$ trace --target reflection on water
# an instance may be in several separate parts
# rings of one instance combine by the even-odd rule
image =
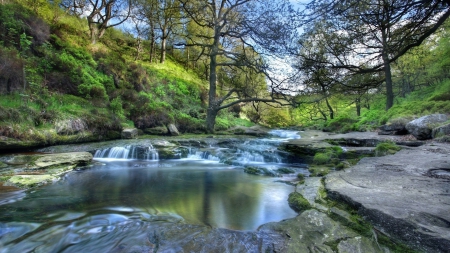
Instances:
[[[240,169],[213,161],[188,159],[161,161],[123,160],[100,159],[101,165],[95,165],[89,169],[70,173],[61,181],[33,191],[17,201],[0,205],[0,247],[11,241],[16,244],[39,234],[37,241],[42,240],[54,245],[51,238],[61,236],[70,231],[77,231],[72,239],[76,241],[79,236],[104,231],[114,230],[118,224],[134,219],[141,221],[156,221],[161,220],[173,222],[183,221],[188,224],[195,224],[239,230],[253,230],[265,223],[293,217],[297,214],[287,206],[287,195],[293,191],[293,186],[275,182],[276,178],[257,176],[246,174]]]

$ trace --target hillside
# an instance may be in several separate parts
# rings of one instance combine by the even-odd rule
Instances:
[[[187,68],[177,61],[169,53],[164,64],[150,63],[148,54],[141,53],[137,56],[138,41],[131,35],[116,29],[108,29],[102,39],[94,45],[90,43],[86,20],[66,14],[59,8],[46,3],[34,10],[18,3],[0,5],[0,32],[0,134],[4,141],[22,140],[29,141],[29,145],[102,140],[120,138],[120,131],[125,127],[136,127],[142,130],[168,125],[173,122],[181,133],[203,133],[207,90],[205,79],[200,77],[198,72]],[[217,123],[217,130],[224,130],[240,122],[249,124],[236,118],[230,113],[224,111],[219,116]]]

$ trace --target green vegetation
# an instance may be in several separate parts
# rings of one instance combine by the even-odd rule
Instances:
[[[123,127],[137,127],[141,129],[163,126],[173,122],[181,133],[201,133],[205,131],[207,80],[199,75],[198,69],[182,67],[176,53],[169,54],[164,64],[149,63],[148,55],[142,55],[140,60],[135,60],[136,49],[134,45],[138,41],[132,36],[116,29],[108,29],[100,40],[94,44],[90,43],[87,24],[85,20],[74,15],[69,15],[58,7],[43,1],[36,5],[31,5],[26,1],[20,1],[2,4],[0,10],[0,66],[0,135],[21,140],[31,140],[50,144],[76,140],[87,141],[116,138]],[[237,125],[251,126],[250,121],[240,118],[238,107],[232,110],[222,110],[217,117],[217,130],[225,130]],[[65,125],[70,127],[67,121],[81,122],[80,131],[75,129],[59,131],[58,126]]]
[[[375,149],[375,156],[379,156],[390,155],[394,154],[398,151],[401,150],[401,147],[400,147],[394,143],[389,141],[387,141],[378,144]]]
[[[290,207],[296,211],[299,212],[312,208],[311,207],[310,203],[299,193],[297,192],[293,192],[289,194],[288,201]]]
[[[306,62],[299,71],[306,71],[308,92],[302,91],[298,95],[270,96],[265,78],[260,68],[261,55],[249,48],[237,46],[233,52],[242,58],[228,59],[219,55],[214,56],[219,63],[235,64],[228,66],[215,65],[215,74],[211,73],[210,55],[200,45],[218,46],[203,39],[211,35],[212,31],[198,26],[192,16],[185,28],[175,26],[169,29],[165,47],[154,44],[162,40],[142,40],[151,34],[141,34],[139,28],[125,32],[112,27],[99,32],[93,40],[87,20],[78,16],[80,12],[52,2],[18,0],[1,3],[0,15],[0,135],[24,141],[35,141],[45,144],[68,142],[75,140],[91,141],[116,138],[123,127],[136,127],[142,130],[174,123],[181,133],[198,133],[211,132],[212,127],[222,133],[235,126],[249,126],[255,123],[271,127],[286,127],[297,126],[339,132],[374,130],[382,124],[395,122],[400,119],[406,120],[432,113],[445,113],[450,111],[450,83],[447,72],[450,55],[448,33],[450,26],[447,20],[437,32],[418,47],[410,50],[391,65],[393,74],[392,85],[394,98],[392,106],[386,111],[386,89],[382,83],[383,75],[378,73],[371,75],[342,76],[340,72],[320,67],[324,71],[314,72],[314,62]],[[183,41],[186,37],[170,33],[170,29],[192,33],[193,45],[189,47],[177,47],[173,41]],[[335,163],[329,153],[325,152],[315,157],[315,164],[322,165]],[[212,100],[218,101],[212,113],[207,111]],[[282,106],[274,101],[275,96],[277,100],[295,107]],[[320,32],[320,27],[308,27],[313,32]],[[208,94],[212,86],[218,89],[215,94]],[[165,13],[173,18],[181,18],[175,13]],[[67,122],[79,122],[79,129]],[[71,129],[61,131],[61,123]],[[159,64],[154,62],[156,58],[161,59]],[[143,20],[150,21],[146,15]],[[215,82],[211,83],[213,74]]]

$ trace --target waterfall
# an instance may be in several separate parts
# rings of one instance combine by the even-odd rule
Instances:
[[[298,131],[286,130],[272,130],[268,133],[270,134],[281,138],[292,139],[300,139],[301,137],[298,133]]]
[[[121,159],[131,159],[154,160],[159,160],[159,155],[156,149],[152,146],[137,146],[130,145],[122,147],[114,147],[95,151],[94,158],[100,158]]]
[[[220,161],[220,158],[216,156],[215,156],[209,151],[198,151],[200,150],[190,148],[189,150],[188,159],[208,160],[211,161]]]

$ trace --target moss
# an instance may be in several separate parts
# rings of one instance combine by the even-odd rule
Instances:
[[[301,194],[297,192],[292,192],[294,193],[289,194],[288,201],[290,207],[296,211],[299,212],[306,210],[311,209],[311,205],[310,204]]]
[[[3,168],[9,167],[8,166],[8,165],[0,161],[0,169]]]
[[[276,170],[278,171],[277,172],[281,173],[282,174],[291,174],[296,172],[292,169],[288,168],[280,168]]]
[[[314,154],[313,162],[316,164],[320,165],[327,164],[330,160],[330,158],[329,153],[319,153],[321,152]]]
[[[253,167],[246,167],[245,169],[244,167],[244,172],[245,172],[249,174],[257,175],[261,174],[261,170],[260,172],[259,168]]]
[[[0,182],[4,182],[8,181],[11,177],[12,176],[0,176]]]
[[[260,167],[253,167],[249,166],[249,167],[244,168],[244,172],[249,173],[247,174],[259,175],[276,176],[278,175],[274,172],[266,168]]]
[[[310,167],[309,165],[308,171],[311,173],[310,176],[315,177],[321,177],[327,175],[330,171],[331,168],[323,165],[311,165]]]
[[[10,178],[7,182],[16,186],[20,188],[30,188],[38,186],[47,183],[51,181],[56,180],[56,177],[49,175],[15,175]]]
[[[299,180],[297,184],[304,184],[305,182],[305,178],[304,174],[300,173],[297,174],[297,179]]]
[[[390,155],[394,154],[398,151],[401,150],[401,147],[400,147],[394,143],[389,141],[385,142],[383,142],[378,144],[375,149],[375,155],[378,156]]]

